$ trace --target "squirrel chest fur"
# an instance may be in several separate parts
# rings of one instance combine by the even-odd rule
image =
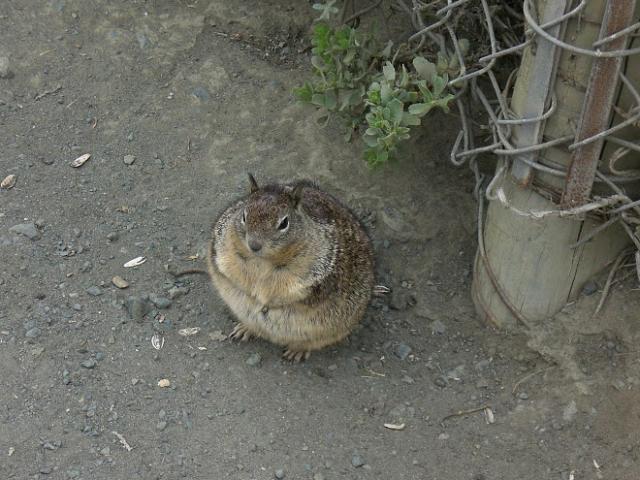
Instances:
[[[239,320],[230,338],[244,340],[257,336],[285,347],[284,358],[297,361],[307,358],[310,352],[336,343],[345,338],[359,322],[364,314],[373,289],[373,254],[370,240],[358,220],[345,206],[310,182],[304,181],[290,184],[258,186],[251,175],[251,193],[227,208],[215,224],[208,254],[208,268],[214,287]]]

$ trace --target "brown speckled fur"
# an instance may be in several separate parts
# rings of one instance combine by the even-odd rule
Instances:
[[[266,185],[228,207],[215,224],[207,258],[208,268],[214,286],[240,322],[231,337],[246,339],[250,336],[260,337],[287,348],[285,358],[297,360],[307,358],[310,352],[336,343],[348,336],[364,315],[373,287],[373,254],[370,240],[356,217],[340,202],[307,180],[285,185]],[[251,251],[247,243],[248,236],[264,245],[258,255]],[[282,235],[276,227],[285,214],[289,216],[289,229]],[[246,208],[246,225],[240,221]]]

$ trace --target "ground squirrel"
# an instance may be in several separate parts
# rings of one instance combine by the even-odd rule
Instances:
[[[239,321],[230,335],[231,339],[246,340],[255,336],[285,347],[283,358],[298,361],[308,358],[311,352],[336,343],[347,337],[363,316],[373,292],[374,270],[372,243],[363,227],[351,211],[336,199],[307,180],[288,184],[273,184],[260,187],[250,174],[250,194],[227,208],[214,225],[207,258],[208,270],[215,287]]]

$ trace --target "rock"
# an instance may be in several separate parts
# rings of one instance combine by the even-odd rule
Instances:
[[[82,273],[86,273],[90,271],[92,267],[92,266],[91,262],[87,261],[85,261],[81,267],[80,270]]]
[[[167,427],[167,422],[163,420],[161,420],[157,422],[156,426],[157,430],[162,431]]]
[[[359,455],[355,454],[352,457],[351,462],[352,466],[356,468],[362,467],[365,463]]]
[[[188,287],[184,287],[174,286],[168,290],[168,294],[171,299],[174,300],[189,293],[189,289]]]
[[[103,352],[96,352],[95,357],[96,360],[98,361],[102,361],[104,359],[105,355]]]
[[[36,240],[36,239],[40,238],[40,235],[35,224],[33,223],[27,223],[15,225],[8,230],[13,233],[25,236],[32,240]]]
[[[283,469],[277,469],[274,473],[274,477],[279,480],[281,480],[285,478],[285,474]]]
[[[404,375],[401,380],[403,383],[410,384],[414,384],[415,382],[415,380],[411,377],[407,375]]]
[[[138,321],[142,321],[145,315],[149,312],[150,308],[149,302],[140,297],[131,296],[126,300],[125,305],[131,319]]]
[[[172,302],[169,298],[162,296],[151,294],[150,296],[149,294],[149,299],[157,308],[161,309],[165,309],[170,307],[172,303]]]
[[[94,369],[97,364],[96,360],[94,359],[88,359],[80,363],[83,368],[90,369]]]
[[[116,232],[111,232],[107,234],[107,238],[110,242],[114,242],[118,240],[119,238],[119,234]]]
[[[111,281],[113,285],[120,289],[124,289],[128,287],[129,283],[121,277],[119,276],[114,276]]]
[[[31,338],[33,339],[38,338],[41,334],[42,333],[40,328],[36,327],[33,327],[27,331],[25,335],[27,338]]]
[[[195,97],[203,101],[206,101],[210,99],[209,93],[206,88],[202,87],[203,86],[199,86],[195,88],[194,89],[192,93]]]
[[[246,361],[246,364],[250,366],[258,366],[261,362],[262,358],[260,354],[258,353],[252,353]]]
[[[518,398],[522,400],[528,400],[529,397],[527,393],[525,392],[521,392],[518,394]]]
[[[100,450],[100,454],[104,456],[109,456],[110,454],[110,447],[105,447]]]
[[[412,351],[411,347],[404,343],[400,343],[394,348],[394,353],[399,360],[404,360],[410,355]]]
[[[430,326],[432,333],[437,334],[444,334],[446,331],[446,327],[442,321],[438,320],[434,320],[430,325]]]
[[[563,420],[566,422],[571,422],[574,420],[578,410],[577,411],[577,406],[575,400],[572,400],[563,410]]]
[[[103,294],[103,290],[100,287],[96,286],[92,286],[86,289],[86,293],[92,296],[99,296]]]
[[[589,281],[582,287],[582,292],[585,296],[589,296],[597,292],[598,290],[598,284],[594,281]]]
[[[10,68],[10,64],[9,59],[7,56],[0,56],[0,78],[4,79],[8,79],[12,77],[13,73]]]
[[[437,377],[433,381],[435,385],[441,388],[445,388],[447,385],[447,381],[441,376]]]
[[[141,32],[137,32],[136,34],[136,38],[140,48],[142,49],[146,48],[149,44],[150,43],[148,38],[145,34]]]
[[[132,165],[135,162],[136,158],[134,155],[125,155],[123,158],[123,160],[124,164],[128,165]]]
[[[72,305],[73,310],[78,311],[82,311],[82,305],[76,303]]]

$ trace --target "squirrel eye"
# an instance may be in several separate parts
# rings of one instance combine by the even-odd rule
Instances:
[[[245,224],[246,220],[246,210],[243,210],[241,219],[241,223],[244,224]]]
[[[287,216],[285,216],[280,222],[277,228],[279,229],[277,230],[283,231],[287,229],[289,225],[289,221]]]

